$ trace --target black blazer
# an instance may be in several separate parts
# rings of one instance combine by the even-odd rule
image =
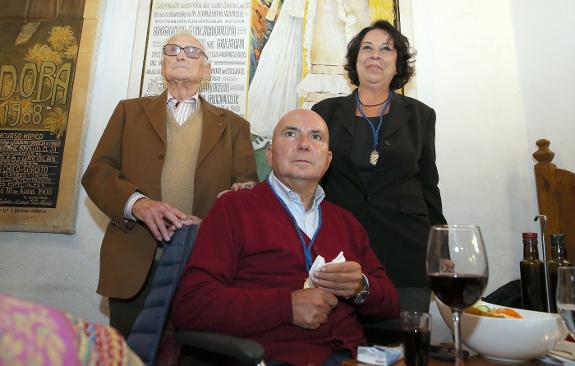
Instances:
[[[430,225],[446,223],[442,210],[441,198],[438,186],[439,177],[435,161],[435,111],[416,99],[395,94],[380,134],[379,152],[380,157],[366,184],[360,177],[352,165],[351,159],[352,143],[355,126],[355,91],[350,96],[325,99],[311,108],[323,117],[328,126],[330,134],[330,148],[333,154],[333,160],[321,184],[325,190],[327,199],[351,211],[364,226],[368,232],[372,247],[384,265],[389,276],[396,286],[425,286],[427,282],[425,266],[426,248]]]

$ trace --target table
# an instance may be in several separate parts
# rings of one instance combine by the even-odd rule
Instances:
[[[474,356],[464,360],[464,366],[500,366],[504,364],[494,362],[484,358],[480,356]],[[453,366],[454,362],[450,361],[446,361],[435,359],[430,357],[429,360],[428,366]],[[513,365],[522,366],[536,366],[549,365],[542,362],[536,360],[533,360],[522,363],[513,364]],[[342,363],[342,366],[372,366],[362,363],[360,363],[355,360],[347,360]],[[403,359],[394,364],[394,366],[405,366]]]

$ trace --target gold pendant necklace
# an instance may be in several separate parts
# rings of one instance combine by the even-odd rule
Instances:
[[[377,164],[379,157],[379,153],[378,151],[374,149],[371,153],[370,156],[370,163],[373,167],[374,166]]]
[[[380,131],[383,124],[383,119],[385,111],[390,104],[393,96],[393,92],[389,92],[388,98],[383,102],[383,108],[379,116],[379,123],[376,128],[371,121],[366,115],[363,109],[364,104],[359,100],[359,94],[355,94],[356,102],[356,107],[359,111],[362,117],[365,119],[372,131],[373,149],[370,154],[369,158],[369,162],[372,166],[376,166],[378,162],[380,154],[377,150]]]

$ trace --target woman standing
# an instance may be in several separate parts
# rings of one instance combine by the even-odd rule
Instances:
[[[325,99],[311,107],[327,121],[330,132],[330,148],[333,154],[331,166],[322,183],[327,199],[351,211],[366,228],[373,248],[400,292],[402,309],[428,311],[430,291],[427,287],[425,263],[426,247],[430,225],[445,224],[438,185],[439,177],[435,162],[435,111],[419,101],[393,92],[405,85],[414,73],[413,62],[408,40],[387,21],[379,20],[362,30],[348,43],[346,70],[352,83],[358,87],[350,96]]]

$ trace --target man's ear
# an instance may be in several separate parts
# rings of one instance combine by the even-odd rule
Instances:
[[[203,64],[203,70],[202,79],[207,81],[208,80],[210,79],[211,71],[211,65],[206,59],[205,64],[204,66]]]
[[[327,159],[327,163],[322,174],[322,176],[326,173],[329,168],[330,165],[332,160],[332,152],[330,151],[328,151]]]
[[[273,156],[272,149],[272,145],[270,144],[269,143],[266,149],[266,159],[269,166],[272,167],[272,154]]]

